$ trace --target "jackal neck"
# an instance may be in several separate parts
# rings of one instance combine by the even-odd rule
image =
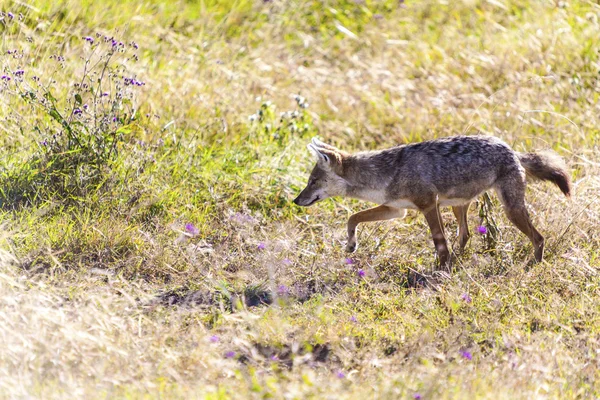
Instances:
[[[402,147],[395,147],[395,148],[377,151],[358,153],[350,156],[343,160],[343,178],[347,183],[346,192],[346,196],[369,201],[381,204],[385,201],[386,189],[390,184],[401,159],[401,153]]]

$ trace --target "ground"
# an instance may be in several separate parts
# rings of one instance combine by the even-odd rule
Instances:
[[[584,398],[599,397],[600,279],[598,115],[600,6],[591,1],[466,0],[462,1],[343,1],[233,0],[193,2],[32,1],[3,3],[0,95],[0,270],[0,394],[7,398],[423,398]],[[508,222],[493,192],[472,206],[468,222],[474,235],[451,273],[424,287],[409,284],[411,273],[430,273],[435,266],[435,251],[423,216],[411,211],[405,219],[361,225],[357,253],[345,254],[345,224],[350,213],[372,206],[355,200],[329,199],[306,209],[291,202],[303,187],[314,161],[305,147],[314,135],[348,151],[368,150],[451,135],[476,133],[500,137],[520,152],[550,149],[563,156],[572,177],[574,195],[569,201],[550,183],[530,183],[526,197],[533,221],[548,241],[544,263],[534,264],[531,243]],[[457,248],[455,219],[449,209],[442,210],[451,243]]]

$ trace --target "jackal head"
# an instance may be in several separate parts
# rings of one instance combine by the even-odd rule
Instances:
[[[314,137],[311,143],[306,147],[316,156],[317,162],[311,173],[306,187],[293,202],[300,206],[309,206],[317,202],[332,196],[340,196],[346,193],[347,182],[342,176],[344,159],[349,155],[334,147],[321,142]]]

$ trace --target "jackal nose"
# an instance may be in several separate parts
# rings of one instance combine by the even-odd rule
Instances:
[[[294,204],[299,205],[299,197],[298,197],[294,199],[293,202]]]

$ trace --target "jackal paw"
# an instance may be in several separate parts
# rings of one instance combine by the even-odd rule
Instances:
[[[356,251],[357,247],[357,243],[355,242],[348,242],[346,246],[346,251],[350,253],[352,253]]]

